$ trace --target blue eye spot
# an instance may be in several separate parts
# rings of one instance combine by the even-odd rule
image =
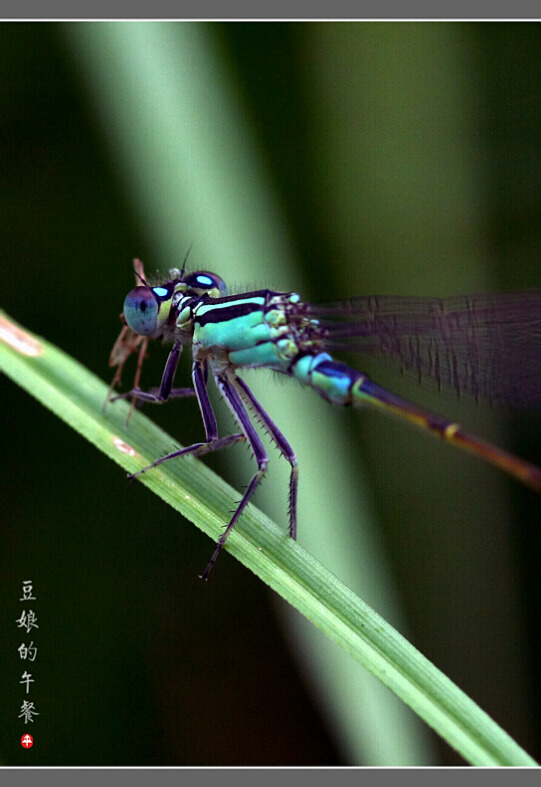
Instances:
[[[197,271],[186,275],[184,280],[187,290],[193,290],[196,294],[201,295],[205,293],[213,293],[216,297],[216,292],[221,296],[227,295],[227,288],[224,281],[217,275],[208,271]]]
[[[168,291],[166,288],[162,287],[155,287],[154,289],[153,287],[153,292],[158,296],[156,297],[162,298],[166,297],[168,295]]]

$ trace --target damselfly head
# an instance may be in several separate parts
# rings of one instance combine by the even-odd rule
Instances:
[[[200,297],[204,295],[217,298],[227,295],[227,287],[224,281],[216,274],[206,271],[201,271],[185,274],[174,269],[169,273],[173,277],[168,281],[157,286],[140,285],[129,292],[125,299],[123,312],[126,323],[133,332],[141,336],[155,337],[160,335],[160,331],[170,314],[172,306],[176,304],[180,296],[191,297]]]

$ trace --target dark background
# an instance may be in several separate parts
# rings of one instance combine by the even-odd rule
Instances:
[[[3,379],[2,434],[2,690],[0,759],[6,764],[63,765],[304,765],[373,764],[347,746],[300,660],[293,658],[269,592],[247,570],[225,555],[208,587],[196,579],[212,551],[210,541],[139,484],[127,484],[121,470],[11,382]],[[225,75],[236,87],[287,227],[306,298],[325,300],[376,291],[442,295],[485,289],[517,289],[541,286],[541,52],[537,24],[368,25],[214,24],[207,26]],[[413,642],[537,758],[541,757],[538,623],[540,618],[538,496],[495,471],[377,415],[346,414],[344,442],[354,468],[364,467]],[[132,286],[131,257],[160,262],[134,207],[129,185],[88,91],[68,24],[0,24],[2,307],[19,322],[63,348],[104,379],[124,294]],[[539,418],[534,414],[505,414],[419,393],[394,376],[383,381],[449,416],[459,413],[471,428],[541,465]],[[33,638],[38,647],[32,696],[41,717],[25,728],[17,717],[23,697],[18,656],[21,584],[32,578],[40,629]],[[159,414],[162,423],[185,444],[198,437],[196,409],[181,418],[177,404]],[[429,732],[434,764],[460,764],[462,759]],[[159,379],[165,356],[157,351],[145,371],[148,386]],[[197,255],[197,230],[190,226],[185,248],[194,243],[193,266],[212,267]],[[444,134],[448,115],[459,129],[451,152]],[[439,35],[445,37],[451,54],[433,65]],[[18,738],[28,730],[37,738],[33,751],[22,751]],[[434,90],[435,102],[421,102],[423,90]],[[472,177],[466,203],[461,191],[465,177]],[[260,284],[292,288],[293,280]],[[247,265],[247,287],[258,275]]]

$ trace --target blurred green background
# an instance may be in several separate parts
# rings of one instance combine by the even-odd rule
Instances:
[[[236,288],[298,289],[306,300],[323,300],[369,293],[441,295],[541,287],[541,52],[537,24],[404,23],[52,23],[0,24],[2,307],[17,320],[56,344],[108,381],[107,357],[118,331],[123,298],[133,284],[131,259],[137,255],[151,273],[180,264],[191,243],[190,266],[214,270]],[[224,554],[207,585],[196,579],[212,552],[211,542],[113,464],[9,381],[3,380],[3,417],[0,761],[9,765],[334,765],[462,764],[462,760],[349,658],[270,594],[246,569]],[[489,467],[379,413],[332,409],[313,394],[262,372],[247,379],[295,448],[301,462],[299,541],[391,621],[534,756],[541,758],[541,695],[537,679],[541,498]],[[505,413],[422,390],[390,370],[355,359],[378,381],[541,465],[541,422],[535,413]],[[148,412],[184,444],[201,438],[197,407],[188,400]],[[39,652],[33,665],[19,660],[21,586],[32,579],[40,628],[33,637]],[[287,473],[275,451],[269,477],[255,502],[286,527]],[[245,451],[235,448],[207,461],[239,489],[252,469]],[[17,717],[25,695],[19,681],[25,666],[36,678],[30,694],[40,716],[26,728]],[[157,385],[167,353],[157,345],[144,369],[143,386]],[[36,737],[33,749],[24,752],[18,740],[28,730]],[[231,424],[217,403],[226,432]]]

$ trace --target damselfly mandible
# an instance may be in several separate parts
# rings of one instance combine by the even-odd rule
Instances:
[[[163,403],[171,398],[196,395],[205,429],[205,440],[163,456],[129,477],[136,477],[172,458],[188,455],[199,456],[246,439],[257,463],[257,470],[216,546],[202,577],[206,580],[222,548],[265,473],[269,458],[252,421],[266,430],[291,467],[289,489],[289,534],[296,539],[298,471],[297,459],[287,440],[237,373],[239,369],[264,368],[285,374],[310,387],[329,402],[340,405],[369,404],[406,419],[462,449],[475,454],[541,492],[541,469],[463,430],[459,424],[425,410],[377,385],[369,377],[332,358],[328,351],[346,350],[394,360],[401,369],[456,391],[497,402],[519,405],[541,405],[541,291],[445,298],[377,296],[352,298],[327,304],[303,303],[298,294],[261,290],[228,297],[225,281],[212,272],[170,269],[168,280],[157,285],[147,284],[140,260],[133,263],[139,285],[126,296],[122,318],[125,325],[111,352],[110,365],[118,367],[111,388],[115,386],[129,354],[140,348],[134,389],[115,398],[131,398],[140,402]],[[137,387],[148,339],[160,339],[173,343],[159,387],[146,392]],[[209,369],[241,432],[219,439],[217,423],[206,391]],[[173,382],[183,345],[192,344],[192,388],[173,388]]]

